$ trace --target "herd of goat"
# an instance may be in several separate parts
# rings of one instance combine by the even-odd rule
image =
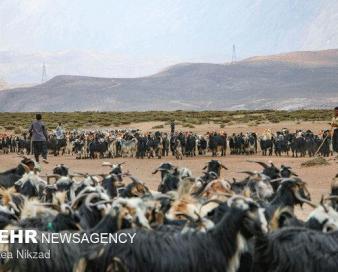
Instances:
[[[259,172],[244,171],[248,175],[244,180],[227,179],[220,173],[227,167],[217,160],[211,160],[203,168],[203,175],[195,178],[189,169],[177,167],[170,163],[163,163],[151,174],[158,175],[158,190],[152,190],[142,181],[123,171],[123,164],[104,163],[110,170],[105,174],[93,176],[72,172],[64,165],[56,165],[52,175],[41,177],[34,161],[26,157],[14,168],[0,174],[0,229],[35,229],[39,232],[53,232],[89,234],[94,233],[135,233],[134,243],[90,244],[31,244],[1,244],[1,251],[14,251],[20,249],[51,251],[51,259],[10,259],[0,258],[0,271],[7,271],[210,271],[289,271],[293,272],[308,271],[338,271],[338,175],[333,178],[331,188],[317,205],[312,202],[306,184],[289,166],[259,163]],[[309,205],[314,208],[305,221],[294,215],[295,206]]]
[[[209,151],[212,156],[226,156],[228,147],[230,150],[229,154],[234,155],[245,155],[256,154],[260,148],[262,155],[291,155],[297,157],[312,156],[319,154],[326,157],[332,154],[332,149],[331,138],[328,130],[323,131],[321,135],[317,135],[310,131],[297,130],[295,133],[290,133],[287,129],[283,129],[275,133],[267,130],[259,136],[255,133],[251,132],[228,135],[224,132],[211,132],[204,135],[200,135],[190,132],[178,132],[170,134],[158,131],[153,133],[143,133],[138,130],[124,130],[85,132],[69,132],[64,134],[64,137],[58,139],[55,134],[51,133],[48,140],[47,144],[51,154],[57,155],[62,154],[75,154],[77,159],[96,158],[129,157],[143,158],[164,157],[172,153],[177,159],[181,159],[185,156],[189,156],[206,155]],[[21,137],[17,136],[8,136],[0,139],[0,149],[4,153],[15,152],[28,155],[31,153],[31,143],[29,138],[25,135]]]

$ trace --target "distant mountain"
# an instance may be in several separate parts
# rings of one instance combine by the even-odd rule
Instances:
[[[294,52],[288,53],[269,56],[260,56],[248,58],[242,61],[244,63],[251,63],[272,62],[282,62],[292,64],[298,64],[304,66],[318,66],[316,67],[323,66],[338,66],[338,49],[329,49],[331,50],[315,51],[308,51]]]
[[[62,75],[57,76],[43,84],[28,88],[18,88],[0,92],[0,111],[85,111],[90,110],[121,111],[144,110],[175,110],[179,109],[190,110],[260,109],[264,108],[279,109],[316,108],[329,107],[338,104],[338,49],[313,52],[296,52],[278,55],[251,58],[232,64],[185,63],[172,66],[155,75],[139,78],[104,78]]]

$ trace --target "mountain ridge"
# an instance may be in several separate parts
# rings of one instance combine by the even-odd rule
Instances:
[[[193,110],[260,109],[266,108],[273,109],[319,108],[330,107],[338,103],[338,49],[319,51],[293,52],[284,54],[249,58],[232,64],[186,63],[176,64],[150,76],[135,78],[106,78],[71,75],[59,75],[44,83],[30,88],[20,88],[1,91],[0,96],[0,111],[71,111],[106,110],[117,111],[152,110]]]

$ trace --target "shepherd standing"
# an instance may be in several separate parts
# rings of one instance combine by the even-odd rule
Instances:
[[[337,106],[334,110],[334,116],[331,123],[332,131],[333,131],[332,138],[332,144],[334,155],[336,156],[338,152],[338,108]]]
[[[48,163],[47,158],[47,141],[48,137],[47,135],[47,131],[44,124],[42,120],[42,115],[40,114],[36,114],[36,120],[33,121],[30,127],[29,132],[30,133],[32,142],[33,150],[36,162],[39,162],[39,156],[42,155],[43,161],[43,162]]]

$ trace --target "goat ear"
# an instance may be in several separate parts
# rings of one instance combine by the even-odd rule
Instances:
[[[207,167],[207,165],[203,167],[202,170],[205,170]]]
[[[221,163],[221,167],[225,169],[226,170],[228,170],[228,168],[222,164]]]
[[[164,219],[165,217],[162,211],[158,211],[160,212],[156,213],[156,217],[155,217],[156,219],[156,223],[159,224],[159,225],[164,223]]]
[[[251,193],[249,188],[247,187],[246,187],[243,192],[243,196],[249,198],[251,197]]]

